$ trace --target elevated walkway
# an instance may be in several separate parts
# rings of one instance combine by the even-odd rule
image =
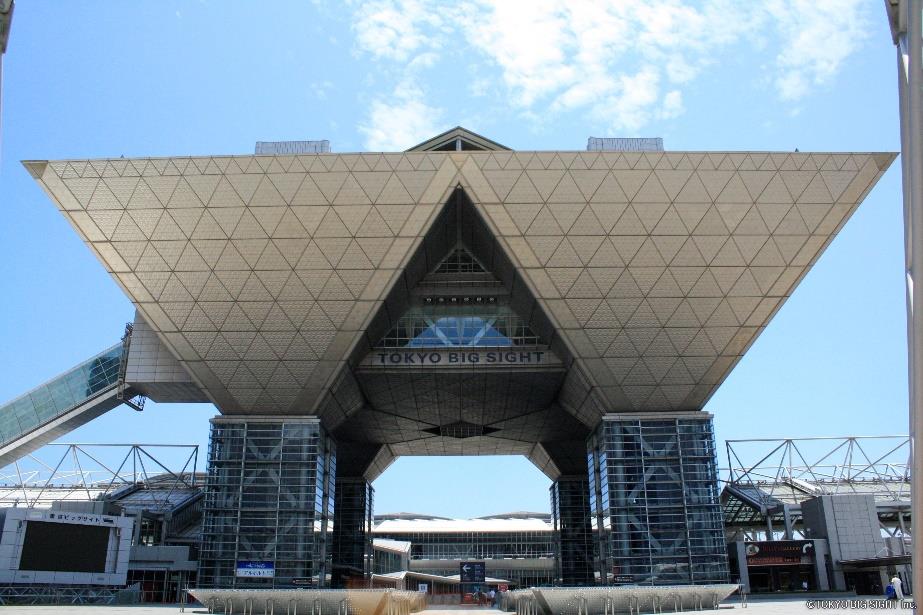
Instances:
[[[124,403],[135,395],[133,391],[120,387],[123,358],[127,352],[125,344],[120,342],[19,397],[0,406],[0,467],[10,464],[29,453]]]

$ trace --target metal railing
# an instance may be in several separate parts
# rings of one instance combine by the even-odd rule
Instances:
[[[425,593],[401,590],[381,589],[214,589],[191,588],[187,591],[212,613],[252,615],[274,615],[278,612],[293,615],[406,615],[424,610],[427,605]]]

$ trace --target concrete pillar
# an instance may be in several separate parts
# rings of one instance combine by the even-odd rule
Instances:
[[[791,514],[790,505],[786,504],[783,504],[783,516],[785,529],[785,533],[784,538],[787,540],[794,540],[794,534],[793,523]]]
[[[827,568],[826,563],[829,556],[829,551],[826,540],[820,539],[814,539],[815,567],[815,574],[818,591],[831,591],[830,582],[827,573]]]
[[[886,567],[882,566],[878,568],[882,591],[885,589],[890,582],[890,576]]]
[[[905,596],[913,593],[912,584],[912,570],[910,565],[905,564],[900,566],[899,570],[902,581],[902,590]]]
[[[751,592],[746,556],[746,543],[743,541],[738,541],[733,544],[736,551],[736,557],[738,566],[737,575],[744,592],[749,593]]]

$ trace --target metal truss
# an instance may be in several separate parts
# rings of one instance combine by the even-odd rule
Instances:
[[[909,538],[910,534],[911,468],[910,463],[911,443],[907,435],[882,436],[729,440],[726,444],[728,466],[720,471],[726,488],[722,499],[727,530],[750,539],[760,539],[760,534],[795,538],[803,535],[801,503],[808,498],[824,495],[870,495],[875,498],[881,530],[889,536]],[[784,527],[784,531],[774,530],[774,522]]]
[[[195,472],[198,464],[198,445],[104,444],[50,444],[37,451],[22,458],[0,470],[0,507],[48,507],[53,501],[64,500],[90,501],[102,499],[130,488],[147,488],[156,484],[157,488],[149,491],[151,509],[157,509],[168,502],[176,490],[196,488]]]
[[[739,486],[771,487],[786,486],[808,497],[816,495],[857,494],[871,494],[878,500],[910,501],[910,438],[905,435],[885,436],[730,440],[726,442],[728,465],[722,472],[727,483]],[[755,457],[757,461],[749,462]]]

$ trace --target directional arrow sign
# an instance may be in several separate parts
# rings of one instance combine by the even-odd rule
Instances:
[[[460,562],[460,583],[484,583],[486,576],[486,567],[484,562]]]

